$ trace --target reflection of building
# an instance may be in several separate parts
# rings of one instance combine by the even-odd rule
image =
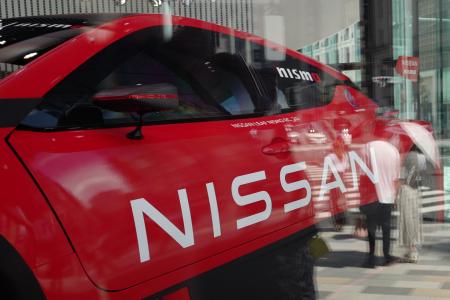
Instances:
[[[303,53],[323,63],[331,65],[341,63],[360,62],[360,35],[359,22],[357,22],[343,29],[336,33],[311,44],[305,46],[298,50]]]
[[[361,79],[360,63],[361,61],[361,49],[360,42],[361,38],[360,29],[360,22],[356,22],[351,25],[335,33],[320,40],[305,46],[298,51],[323,63],[334,67],[341,70],[356,83],[360,83]]]
[[[42,0],[38,1],[22,0],[0,0],[0,18],[8,18],[26,16],[87,13],[161,13],[165,10],[163,5],[155,5],[155,1],[143,0],[129,0],[125,1],[111,0]],[[170,6],[172,14],[180,16],[184,16],[204,20],[248,32],[254,32],[253,17],[253,0],[241,0],[237,1],[219,0],[212,1],[208,0],[183,1],[179,0],[169,0],[165,2]],[[184,3],[190,3],[186,6]]]
[[[450,124],[448,121],[450,110],[450,40],[449,36],[450,24],[450,0],[444,0],[440,1],[434,0],[423,0],[417,1],[418,19],[418,40],[417,47],[421,62],[420,67],[420,71],[421,80],[418,88],[419,92],[420,100],[418,109],[421,117],[433,122],[437,128],[437,132],[449,139],[450,135]]]
[[[386,0],[375,3],[372,11],[383,10],[390,12],[392,19],[389,24],[372,24],[377,27],[377,31],[381,28],[384,32],[384,42],[381,46],[391,51],[390,58],[384,60],[391,71],[385,70],[383,75],[395,76],[397,80],[385,89],[389,90],[388,94],[392,100],[390,104],[400,111],[402,118],[417,118],[433,122],[433,127],[437,136],[446,138],[450,137],[449,126],[447,119],[450,112],[450,90],[448,82],[450,81],[450,39],[448,33],[450,29],[450,0]],[[393,71],[395,63],[402,56],[410,56],[417,57],[420,62],[420,75],[417,82],[412,81]],[[382,65],[381,59],[375,62]]]

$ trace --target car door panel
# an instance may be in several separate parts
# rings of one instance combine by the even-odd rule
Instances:
[[[218,121],[214,122],[146,126],[143,131],[145,138],[140,141],[128,140],[125,135],[133,128],[112,128],[95,130],[67,131],[47,133],[16,131],[11,137],[11,143],[43,189],[61,220],[89,276],[100,287],[111,290],[118,290],[155,277],[243,244],[290,225],[301,222],[309,223],[312,214],[308,207],[286,214],[283,209],[284,204],[304,196],[304,190],[286,193],[280,185],[280,169],[295,162],[290,156],[281,160],[263,154],[261,149],[285,129],[281,124],[262,127],[233,128],[235,121]],[[149,218],[145,218],[150,254],[150,261],[140,262],[130,201],[143,198],[150,203],[182,232],[184,231],[179,196],[179,190],[185,190],[192,219],[194,245],[184,248]],[[241,206],[233,199],[231,186],[236,177],[260,172],[260,180],[244,184],[237,190],[242,196],[264,191],[270,195],[272,208],[269,215],[259,222],[237,230],[237,220],[260,213],[267,210],[267,203],[263,201]],[[217,201],[221,235],[214,238],[207,185],[213,183]],[[251,124],[264,118],[246,120]]]

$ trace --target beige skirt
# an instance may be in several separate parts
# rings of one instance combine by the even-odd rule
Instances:
[[[399,189],[397,200],[397,206],[399,214],[398,220],[399,244],[402,246],[408,247],[421,245],[423,241],[421,208],[421,193],[419,189],[415,189],[404,183]]]

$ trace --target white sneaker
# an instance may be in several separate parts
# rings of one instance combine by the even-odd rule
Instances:
[[[409,259],[411,263],[417,263],[419,259],[419,255],[417,251],[412,251],[409,255]]]

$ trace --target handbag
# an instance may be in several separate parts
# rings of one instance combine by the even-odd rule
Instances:
[[[308,243],[309,251],[312,257],[316,260],[322,257],[330,252],[330,249],[328,245],[323,238],[322,238],[318,235],[316,235],[308,241]]]

